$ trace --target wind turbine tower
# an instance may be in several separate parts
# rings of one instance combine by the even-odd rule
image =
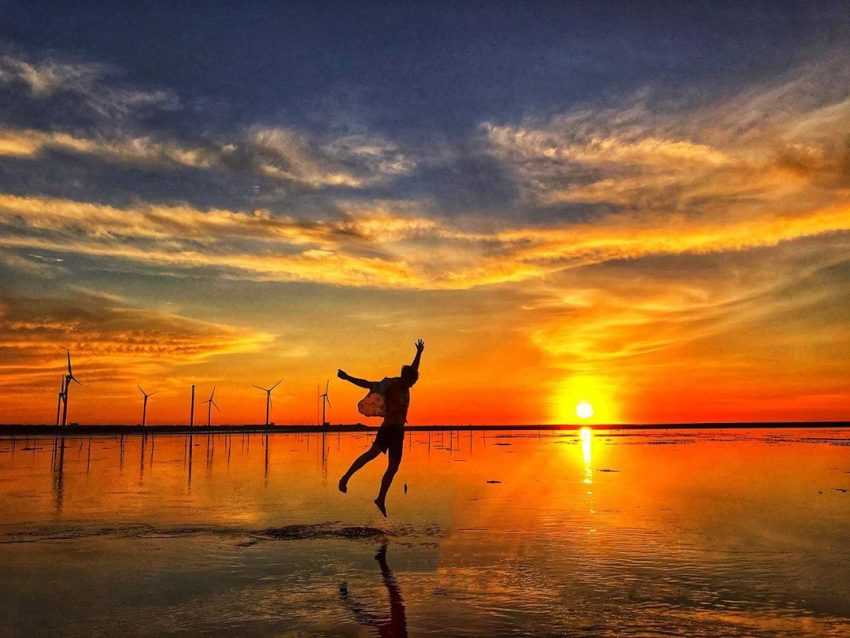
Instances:
[[[331,405],[328,392],[329,384],[329,379],[326,383],[326,388],[324,393],[320,395],[320,397],[322,404],[322,427],[327,427],[330,425],[326,419],[326,407]]]
[[[208,405],[208,421],[207,423],[208,429],[211,425],[211,419],[212,409],[214,406],[217,411],[221,412],[219,407],[214,400],[214,396],[216,387],[214,385],[209,398],[209,399],[203,402]]]
[[[266,400],[265,423],[265,427],[268,428],[270,421],[270,408],[272,404],[271,393],[282,381],[282,379],[270,387],[266,388],[256,385],[252,386],[266,393]]]
[[[65,398],[65,378],[63,374],[60,378],[60,383],[57,402],[56,425],[59,426],[60,424],[62,406],[64,402]]]
[[[146,414],[148,399],[156,393],[151,393],[149,394],[145,392],[143,388],[139,384],[138,388],[143,396],[143,410],[141,424],[143,428],[146,427]]]
[[[70,351],[66,349],[67,357],[67,370],[64,379],[62,422],[63,427],[67,424],[67,419],[69,396],[69,391],[71,380],[81,385],[78,379],[73,375]]]

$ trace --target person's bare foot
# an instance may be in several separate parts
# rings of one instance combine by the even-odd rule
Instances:
[[[347,493],[347,481],[344,476],[339,480],[338,487],[339,491],[343,493]]]
[[[386,519],[388,516],[384,500],[377,498],[374,501],[375,504]]]

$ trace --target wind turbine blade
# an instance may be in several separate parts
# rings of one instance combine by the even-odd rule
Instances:
[[[80,381],[75,377],[72,374],[71,379],[78,384],[82,385]]]
[[[275,389],[282,381],[284,379],[280,379],[279,381],[269,388],[269,391],[271,391]]]
[[[262,391],[267,391],[266,388],[261,387],[257,385],[252,384],[254,388],[256,388]]]
[[[70,350],[66,350],[67,358],[68,375],[73,376],[71,362]]]
[[[159,393],[158,391],[156,392],[154,392],[146,396],[151,397]]]
[[[331,404],[331,402],[328,396],[326,395],[325,394],[325,398],[327,402],[328,406],[332,405]]]
[[[329,380],[327,380],[326,383],[326,389],[325,394],[329,393],[328,392],[329,386]]]
[[[145,391],[143,389],[140,385],[137,385],[138,388],[143,395],[146,395]]]

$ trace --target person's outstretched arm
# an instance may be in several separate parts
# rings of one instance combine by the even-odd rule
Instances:
[[[373,389],[376,384],[376,382],[366,380],[354,377],[348,374],[344,370],[339,369],[337,374],[340,379],[347,381],[355,385],[369,390]]]
[[[418,372],[420,362],[422,353],[424,349],[424,342],[420,337],[415,344],[416,350],[416,354],[411,364],[411,367]]]

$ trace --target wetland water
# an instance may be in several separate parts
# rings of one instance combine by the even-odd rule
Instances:
[[[850,635],[850,429],[771,430],[407,433],[403,464],[388,498],[389,519],[384,521],[372,503],[385,464],[383,457],[357,474],[344,496],[335,489],[338,477],[371,440],[368,434],[240,434],[129,436],[0,439],[0,634],[9,636],[222,634],[243,635],[703,635],[707,636]]]

